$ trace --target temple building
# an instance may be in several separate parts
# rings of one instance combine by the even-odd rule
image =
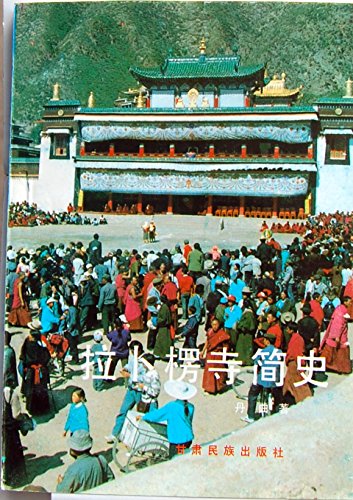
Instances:
[[[26,201],[30,203],[35,202],[34,196],[36,183],[38,185],[39,175],[39,165],[40,147],[34,145],[31,137],[27,135],[22,124],[13,124],[11,130],[10,170],[11,174],[10,190],[9,197],[10,201]]]
[[[61,99],[59,85],[55,84],[53,97],[44,107],[40,151],[39,181],[35,187],[34,201],[46,209],[64,210],[70,202],[83,211],[102,211],[142,213],[152,206],[155,213],[166,213],[271,217],[298,217],[322,211],[351,210],[350,193],[353,182],[348,175],[351,167],[353,140],[352,136],[353,98],[349,95],[339,100],[321,99],[313,106],[298,106],[302,88],[286,89],[286,74],[268,78],[264,64],[243,66],[236,47],[232,55],[208,56],[204,38],[195,57],[175,57],[170,53],[161,65],[155,68],[133,67],[129,70],[137,82],[137,89],[129,89],[123,99],[117,99],[113,108],[98,108],[92,91],[85,107],[78,101]],[[339,204],[331,191],[332,177],[340,192]]]

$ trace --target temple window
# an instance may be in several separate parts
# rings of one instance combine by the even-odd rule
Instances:
[[[70,138],[68,134],[52,134],[51,144],[50,157],[52,159],[69,159],[69,140]]]
[[[326,163],[335,163],[337,162],[346,164],[349,162],[348,147],[348,143],[347,136],[339,135],[327,135],[326,159]]]

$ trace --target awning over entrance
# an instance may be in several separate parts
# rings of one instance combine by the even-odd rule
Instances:
[[[192,160],[184,161],[171,161],[166,158],[164,161],[150,161],[146,160],[142,161],[137,159],[132,161],[100,161],[94,158],[90,161],[80,160],[76,162],[76,168],[88,170],[101,170],[130,171],[132,170],[147,171],[151,170],[156,171],[172,171],[193,173],[202,172],[205,176],[209,172],[223,171],[224,172],[238,172],[256,170],[286,171],[311,172],[316,172],[317,170],[314,160],[301,162],[296,159],[294,163],[268,161],[258,162],[254,161],[247,163],[242,160],[238,162],[233,160],[228,162],[227,161],[217,162],[210,160],[196,162]]]
[[[309,187],[309,173],[294,173],[290,172],[282,173],[235,173],[231,175],[222,173],[202,173],[204,174],[177,173],[123,172],[99,172],[85,171],[80,174],[80,186],[83,191],[103,191],[121,193],[162,194],[191,195],[215,195],[238,196],[251,196],[266,197],[270,196],[283,197],[305,195]]]

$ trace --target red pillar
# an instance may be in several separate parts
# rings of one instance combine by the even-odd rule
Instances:
[[[137,205],[137,212],[138,214],[142,214],[142,195],[140,194],[138,194]]]
[[[280,157],[280,150],[279,146],[275,146],[274,148],[274,152],[273,157],[277,159]]]
[[[250,107],[250,97],[247,95],[245,95],[244,102],[245,107],[248,107],[246,108]]]
[[[246,145],[242,145],[241,148],[241,158],[246,158],[247,156],[247,147]]]
[[[170,157],[174,157],[175,155],[175,146],[174,144],[170,144],[169,149],[169,155]]]
[[[208,216],[212,216],[213,214],[213,197],[212,195],[208,195],[207,198],[207,206],[206,215]]]
[[[86,155],[85,146],[85,142],[81,142],[80,147],[80,156],[84,156]]]
[[[311,143],[308,147],[307,154],[307,158],[309,159],[313,159],[313,146]]]
[[[173,195],[168,195],[168,199],[167,214],[173,214]]]
[[[146,98],[146,108],[150,108],[151,100],[150,102],[150,97],[149,94]]]
[[[215,94],[214,97],[214,108],[218,108],[219,106],[219,98],[218,94]]]
[[[272,211],[272,217],[278,217],[278,198],[276,197],[273,198]]]
[[[245,198],[244,196],[240,196],[239,214],[239,216],[244,216],[245,210]]]
[[[114,144],[110,144],[109,147],[109,151],[108,156],[115,156],[115,149]]]
[[[214,144],[210,144],[209,147],[209,156],[210,158],[214,158],[215,156],[215,149]]]
[[[139,151],[138,155],[139,157],[143,157],[144,155],[144,144],[140,144],[139,147]]]

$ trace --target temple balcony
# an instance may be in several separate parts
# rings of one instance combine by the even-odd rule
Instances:
[[[92,170],[141,171],[155,171],[196,172],[229,171],[266,170],[316,172],[316,163],[314,159],[301,156],[292,156],[276,158],[266,156],[252,155],[245,158],[238,156],[222,156],[211,158],[201,156],[193,159],[188,159],[183,156],[175,157],[171,158],[165,155],[140,157],[136,153],[135,155],[110,157],[106,155],[95,155],[83,156],[77,155],[74,159],[77,168]]]

